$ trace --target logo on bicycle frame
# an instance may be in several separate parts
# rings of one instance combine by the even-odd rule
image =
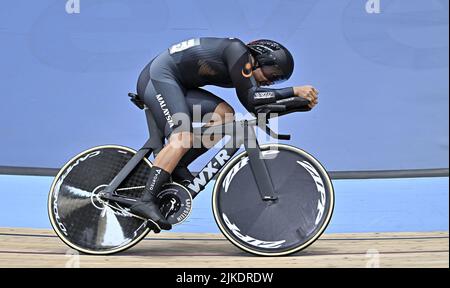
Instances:
[[[219,151],[217,155],[214,157],[215,161],[213,161],[209,162],[207,166],[202,169],[199,173],[197,177],[193,180],[191,184],[188,185],[188,188],[195,192],[198,192],[202,190],[206,185],[215,175],[230,157],[225,149],[220,151]],[[216,166],[219,165],[219,170],[218,168],[214,168],[214,166]]]

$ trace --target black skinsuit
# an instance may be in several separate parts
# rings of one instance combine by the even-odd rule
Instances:
[[[155,118],[158,126],[167,138],[174,131],[190,131],[192,126],[193,105],[201,105],[201,117],[214,111],[218,104],[225,101],[209,92],[199,88],[205,85],[212,85],[229,88],[235,88],[239,100],[248,111],[253,112],[256,106],[273,102],[277,100],[294,96],[292,87],[281,89],[271,89],[264,87],[258,87],[252,73],[252,68],[249,49],[241,40],[234,38],[197,38],[182,42],[171,47],[152,60],[142,71],[138,80],[137,91],[151,111]]]

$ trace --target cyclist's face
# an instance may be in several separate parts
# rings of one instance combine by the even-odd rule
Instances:
[[[260,68],[256,68],[258,69],[253,70],[253,75],[255,79],[257,82],[258,86],[269,86],[273,84],[272,82],[268,80],[262,71],[262,69]]]

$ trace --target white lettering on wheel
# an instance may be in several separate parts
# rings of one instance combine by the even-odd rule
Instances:
[[[222,213],[223,221],[224,219],[225,223],[231,232],[240,239],[245,242],[253,246],[261,248],[272,249],[279,248],[282,244],[286,242],[286,240],[274,241],[269,241],[259,240],[247,235],[242,235],[239,228],[229,220],[225,213]]]
[[[320,194],[320,195],[317,206],[318,212],[315,222],[315,225],[319,225],[318,224],[322,218],[323,214],[325,210],[326,197],[325,188],[323,181],[318,172],[309,162],[305,161],[297,161],[298,165],[299,164],[306,169],[313,178],[315,182],[317,189]]]

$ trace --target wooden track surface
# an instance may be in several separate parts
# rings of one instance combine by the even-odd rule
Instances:
[[[86,255],[72,256],[74,251],[70,249],[50,230],[15,228],[0,228],[0,267],[64,267],[68,266],[91,267],[262,267],[364,267],[373,265],[381,267],[444,267],[449,268],[449,232],[405,233],[365,233],[343,234],[325,234],[311,246],[296,254],[285,257],[258,257],[243,252],[234,246],[221,235],[217,234],[163,233],[157,235],[149,234],[147,238],[139,243],[134,247],[124,252],[110,256],[94,256]]]

